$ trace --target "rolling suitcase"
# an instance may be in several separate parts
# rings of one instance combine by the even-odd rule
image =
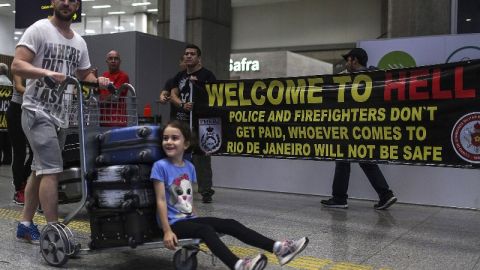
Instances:
[[[134,248],[138,245],[149,241],[156,237],[161,236],[161,231],[157,224],[155,210],[154,208],[144,208],[142,209],[125,210],[117,209],[97,209],[89,211],[91,234],[91,240],[89,247],[93,249],[105,248],[123,246],[129,246]]]
[[[128,209],[148,207],[155,205],[155,194],[153,188],[153,184],[150,180],[150,176],[151,166],[142,164],[140,165],[118,165],[103,167],[97,169],[91,183],[91,191],[95,207],[102,208],[117,209],[115,208]]]
[[[110,165],[135,164],[139,163],[150,164],[164,157],[164,154],[161,145],[161,138],[162,128],[158,126],[135,126],[131,127],[128,127],[110,130],[98,136],[100,144],[100,154],[96,159],[96,163],[101,166],[106,165]]]
[[[80,168],[76,167],[65,169],[61,174],[60,172],[58,187],[58,200],[59,204],[65,204],[77,202],[81,200],[82,196],[82,192],[81,173]]]

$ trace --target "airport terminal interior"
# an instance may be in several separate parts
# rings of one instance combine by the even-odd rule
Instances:
[[[107,69],[105,54],[116,49],[122,57],[121,69],[129,74],[130,82],[137,92],[137,115],[160,125],[166,124],[170,117],[170,105],[159,103],[159,93],[163,86],[179,69],[179,60],[187,43],[193,43],[202,48],[202,65],[212,71],[220,81],[248,82],[284,78],[315,76],[329,78],[346,72],[345,54],[355,47],[363,47],[368,54],[368,66],[383,70],[428,66],[451,67],[458,63],[480,60],[480,4],[477,0],[145,0],[81,0],[82,10],[72,28],[84,38],[88,46],[91,64],[100,74]],[[270,238],[281,240],[309,237],[309,245],[288,265],[280,266],[275,255],[267,252],[268,264],[265,269],[342,270],[480,270],[480,175],[477,162],[451,150],[445,159],[458,158],[458,164],[418,162],[381,162],[380,167],[397,201],[385,210],[374,209],[379,199],[361,168],[354,161],[351,165],[348,207],[326,208],[320,201],[331,198],[336,158],[284,158],[229,154],[212,156],[213,186],[215,192],[212,203],[203,203],[199,193],[194,196],[193,203],[199,215],[235,219]],[[89,250],[91,231],[89,214],[86,208],[77,202],[59,205],[61,219],[76,213],[68,225],[82,250],[79,255],[68,259],[63,269],[181,269],[174,262],[174,251],[161,247],[144,246]],[[21,217],[22,206],[13,203],[12,171],[10,165],[0,165],[0,224],[1,232],[0,269],[55,269],[44,260],[38,246],[19,242],[15,237],[15,229]],[[0,62],[11,63],[17,43],[27,27],[19,27],[19,14],[28,14],[29,0],[0,0]],[[228,269],[225,265],[211,254],[202,243],[197,256],[199,270]],[[221,238],[237,257],[250,257],[262,252],[228,236]],[[43,215],[39,210],[33,220],[42,228],[47,226]],[[472,138],[473,156],[480,155],[479,145]],[[480,128],[475,126],[468,135],[478,136]],[[56,239],[48,248],[66,243]],[[147,107],[154,117],[143,117]],[[460,108],[474,114],[476,109]],[[475,84],[476,94],[480,93],[479,86]]]

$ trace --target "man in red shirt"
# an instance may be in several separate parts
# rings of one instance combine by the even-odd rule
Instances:
[[[115,126],[127,126],[126,108],[125,99],[128,90],[121,91],[119,100],[111,99],[111,92],[106,89],[100,89],[101,111],[101,117],[100,122],[101,126],[106,126],[110,127]],[[106,62],[108,67],[108,71],[104,72],[102,76],[110,79],[111,81],[117,89],[125,83],[129,83],[129,77],[124,71],[120,70],[121,59],[119,53],[114,50],[111,51],[106,54]]]

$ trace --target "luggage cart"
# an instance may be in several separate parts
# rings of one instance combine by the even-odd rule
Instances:
[[[55,224],[47,224],[43,229],[40,236],[40,252],[45,261],[52,266],[59,267],[63,265],[72,257],[100,252],[115,252],[134,248],[138,250],[164,248],[163,240],[160,235],[151,241],[139,244],[135,243],[120,247],[98,248],[90,247],[82,248],[71,229],[67,226],[83,207],[89,208],[94,201],[89,196],[89,187],[88,183],[89,175],[96,167],[95,160],[98,154],[98,135],[108,130],[114,126],[134,126],[138,124],[136,97],[135,89],[129,84],[122,85],[118,90],[112,86],[109,90],[110,94],[107,98],[100,96],[96,90],[84,86],[96,87],[95,84],[79,82],[75,77],[67,76],[66,80],[57,88],[59,96],[63,97],[63,108],[65,113],[64,117],[69,124],[68,129],[77,128],[80,148],[80,169],[74,170],[80,178],[81,188],[81,197],[75,209],[64,218],[63,222]],[[200,250],[200,239],[180,239],[178,243],[179,249],[174,253],[173,264],[175,269],[184,270],[192,270],[197,268],[197,260],[196,255]],[[75,91],[66,90],[68,85],[74,85]],[[107,110],[113,108],[116,113],[108,115]],[[121,91],[128,91],[127,96],[120,95]],[[214,258],[212,254],[212,263],[214,263]],[[61,142],[63,136],[59,135]]]

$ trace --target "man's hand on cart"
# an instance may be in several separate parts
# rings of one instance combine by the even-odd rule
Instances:
[[[46,79],[44,80],[47,85],[52,88],[56,85],[61,83],[66,79],[66,75],[62,73],[46,70]],[[50,81],[46,81],[49,79],[50,79]]]
[[[98,83],[99,88],[102,88],[109,89],[109,88],[110,83],[113,87],[113,83],[110,82],[109,78],[103,77],[98,77],[97,81]]]

